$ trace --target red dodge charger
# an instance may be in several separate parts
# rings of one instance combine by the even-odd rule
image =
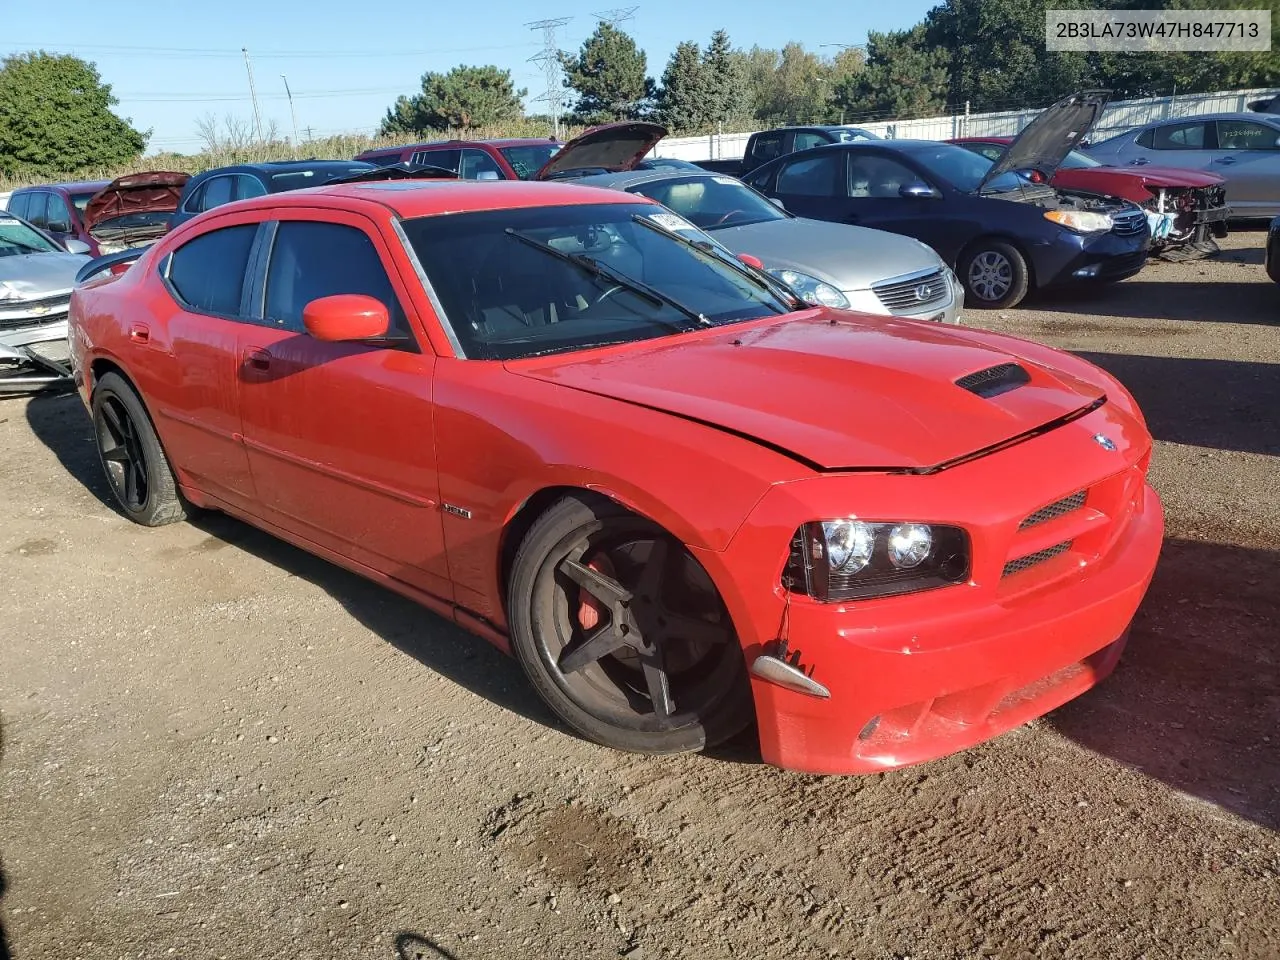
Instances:
[[[1108,374],[1074,356],[1008,336],[810,307],[769,275],[737,259],[666,208],[632,195],[574,185],[389,181],[325,187],[231,203],[189,221],[153,245],[125,272],[88,281],[73,294],[69,327],[74,366],[107,476],[124,513],[145,526],[177,521],[198,507],[224,511],[409,596],[513,654],[550,708],[579,734],[618,749],[659,753],[703,748],[756,723],[765,760],[792,769],[830,774],[875,771],[947,755],[1040,715],[1093,686],[1114,668],[1155,566],[1163,532],[1160,502],[1146,480],[1152,440],[1130,394]]]

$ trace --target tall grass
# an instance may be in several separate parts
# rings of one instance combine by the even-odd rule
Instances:
[[[194,174],[212,168],[242,163],[276,161],[295,159],[350,159],[365,150],[417,142],[418,138],[408,135],[378,137],[350,134],[333,136],[301,142],[295,147],[284,140],[238,143],[221,143],[195,154],[163,152],[141,157],[130,163],[115,167],[102,166],[48,173],[42,177],[10,177],[0,174],[0,193],[19,187],[68,180],[110,180],[125,174],[148,171],[176,171]],[[503,137],[550,138],[551,132],[547,122],[524,119],[497,126],[448,131],[424,136],[423,140],[446,139],[483,139]],[[581,128],[562,128],[561,140],[567,140],[581,132]]]

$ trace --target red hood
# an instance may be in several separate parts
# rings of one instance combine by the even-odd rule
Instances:
[[[178,172],[148,172],[123,176],[113,181],[90,200],[83,214],[84,229],[91,231],[94,226],[127,214],[144,213],[170,213],[176,210],[182,190],[190,175]]]
[[[1071,187],[1079,185],[1083,189],[1086,183],[1117,181],[1121,178],[1140,186],[1192,188],[1202,188],[1224,184],[1225,179],[1215,174],[1175,168],[1143,165],[1139,168],[1105,166],[1093,168],[1059,169],[1053,179],[1054,185]]]
[[[857,468],[926,469],[985,450],[1087,409],[1105,394],[1102,388],[932,325],[844,314],[808,315],[748,328],[731,326],[713,334],[672,338],[602,356],[574,358],[570,356],[510,365],[513,373],[649,407],[716,426],[773,446],[823,469]],[[985,399],[954,383],[961,377],[1017,360],[1029,375],[1029,383]]]

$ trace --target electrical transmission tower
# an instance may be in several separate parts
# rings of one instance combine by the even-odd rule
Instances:
[[[541,97],[535,98],[535,102],[546,101],[553,123],[553,134],[556,139],[560,138],[560,117],[563,106],[564,92],[562,80],[562,69],[557,31],[571,21],[572,17],[563,17],[530,22],[524,25],[533,31],[541,31],[543,38],[543,49],[528,61],[540,63],[546,82],[546,91]]]
[[[638,8],[638,5],[626,8],[616,8],[592,14],[602,23],[606,23],[612,27],[616,27],[625,21],[633,19]]]

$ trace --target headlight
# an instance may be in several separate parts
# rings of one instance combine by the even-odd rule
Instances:
[[[806,523],[794,535],[783,581],[788,588],[824,602],[888,596],[961,583],[969,577],[970,553],[968,536],[960,527],[912,522],[870,522],[845,519]]]
[[[814,305],[845,309],[850,308],[850,303],[843,293],[833,286],[814,277],[789,269],[770,269],[768,272],[791,288],[805,301]]]
[[[1109,215],[1100,213],[1083,211],[1051,210],[1043,214],[1045,218],[1078,233],[1096,233],[1110,231],[1113,225],[1112,219]]]
[[[103,256],[120,252],[128,249],[128,245],[122,242],[99,242],[99,254]]]

